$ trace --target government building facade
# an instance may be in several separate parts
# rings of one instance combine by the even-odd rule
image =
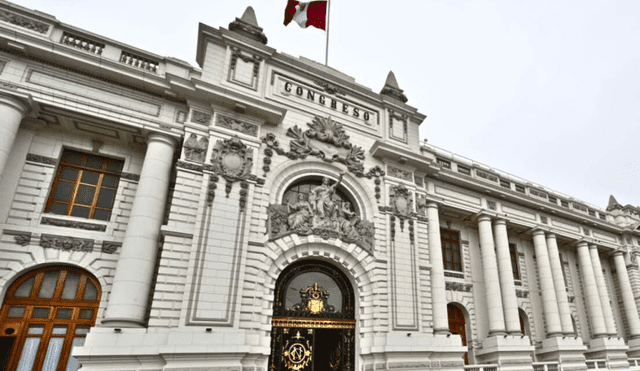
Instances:
[[[640,370],[640,269],[640,207],[619,204],[612,195],[606,210],[420,141],[419,127],[427,117],[410,105],[391,72],[379,93],[356,83],[352,77],[305,58],[295,58],[270,48],[251,8],[224,28],[199,24],[196,67],[177,59],[160,56],[62,23],[53,16],[0,1],[0,355],[0,370],[263,371],[374,371],[378,370],[569,371],[596,369]]]

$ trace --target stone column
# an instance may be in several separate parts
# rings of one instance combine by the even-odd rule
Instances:
[[[590,245],[589,247],[594,274],[599,295],[606,328],[608,335],[617,335],[617,332],[606,284],[597,247],[596,245]]]
[[[506,330],[509,335],[521,335],[520,322],[513,273],[506,223],[505,219],[498,219],[493,221],[493,228],[496,247],[496,251],[502,297],[502,303],[504,310],[504,314],[506,326]]]
[[[574,335],[574,329],[566,290],[565,279],[562,268],[562,264],[560,257],[555,234],[551,233],[547,233],[546,238],[550,265],[555,286],[556,298],[558,306],[561,323],[562,331],[565,335]]]
[[[537,261],[538,272],[541,290],[543,305],[543,309],[545,317],[547,338],[557,337],[562,336],[562,328],[559,313],[555,289],[545,237],[545,232],[538,229],[533,231],[533,239]]]
[[[622,296],[624,308],[627,320],[627,324],[629,331],[630,339],[640,339],[640,318],[629,279],[625,260],[622,251],[616,251],[614,254],[614,261],[619,282],[621,295]]]
[[[0,95],[0,180],[2,179],[8,158],[19,129],[20,124],[28,110],[28,107],[15,98],[4,95]]]
[[[482,259],[483,276],[488,318],[489,332],[488,336],[506,335],[502,302],[502,298],[495,251],[490,217],[486,215],[481,215],[477,218]]]
[[[577,244],[578,256],[584,292],[586,299],[589,317],[591,322],[592,337],[595,338],[607,337],[607,329],[604,321],[601,303],[595,277],[588,246],[586,242],[581,241]]]
[[[438,210],[438,204],[434,202],[428,202],[427,206],[428,228],[428,239],[430,251],[431,273],[431,288],[432,302],[433,328],[435,334],[449,334],[449,329],[447,307],[442,249],[441,245],[440,228]]]
[[[106,311],[106,316],[101,322],[105,325],[115,327],[136,327],[144,325],[150,291],[157,259],[160,230],[163,218],[174,151],[176,143],[171,137],[161,134],[154,133],[147,138],[147,149],[122,248],[117,264],[112,289]]]

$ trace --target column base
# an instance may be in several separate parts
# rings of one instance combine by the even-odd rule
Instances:
[[[640,339],[633,339],[628,341],[628,345],[629,349],[627,352],[628,357],[631,358],[640,358]]]
[[[608,364],[607,365],[609,369],[618,369],[616,368],[628,369],[629,367],[627,352],[630,348],[625,344],[624,339],[615,337],[609,338],[599,338],[591,340],[589,344],[589,348],[585,355],[588,363],[591,360],[607,360]]]
[[[526,336],[514,336],[504,335],[502,336],[493,336],[488,338],[483,341],[482,349],[476,350],[475,355],[478,364],[486,363],[491,364],[499,364],[501,371],[533,370],[532,363],[532,355],[535,349],[531,344],[530,338]]]
[[[584,353],[588,350],[584,344],[582,338],[574,336],[566,337],[556,337],[543,340],[541,349],[536,350],[536,356],[539,362],[556,362],[561,366],[557,369],[572,370],[587,370]]]

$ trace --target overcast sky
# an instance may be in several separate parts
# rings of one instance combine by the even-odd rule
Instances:
[[[421,127],[421,138],[434,145],[604,208],[611,193],[623,204],[640,205],[640,0],[486,1],[429,0],[399,1],[332,0],[331,5],[329,65],[355,78],[357,82],[379,93],[389,70],[393,70],[411,105],[428,116]],[[283,16],[286,0],[182,1],[153,0],[101,1],[21,0],[17,4],[53,15],[60,21],[163,56],[173,56],[195,65],[198,22],[224,29],[250,5],[255,9],[258,21],[269,40],[268,45],[281,52],[324,62],[325,32],[315,29],[301,29],[294,23],[283,27]]]

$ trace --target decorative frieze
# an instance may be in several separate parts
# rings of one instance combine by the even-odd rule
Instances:
[[[30,153],[29,152],[26,156],[26,161],[27,161],[44,164],[49,165],[56,165],[58,161],[58,159],[44,156]]]
[[[202,136],[199,140],[198,137],[195,133],[191,133],[189,137],[185,141],[183,145],[185,158],[186,160],[202,164],[204,162],[209,142],[208,138],[206,136]]]
[[[178,161],[176,165],[179,168],[200,172],[202,172],[205,166],[201,165],[183,161]]]
[[[58,250],[67,251],[73,251],[92,252],[94,245],[94,239],[86,239],[64,236],[51,235],[47,234],[42,234],[40,238],[40,246],[44,248],[50,248]]]
[[[6,235],[11,235],[13,236],[16,243],[21,246],[26,246],[30,244],[32,235],[31,232],[20,231],[6,230],[6,229],[2,232]]]
[[[118,248],[122,246],[122,243],[110,241],[103,241],[102,245],[101,250],[104,253],[111,254],[116,252]]]
[[[199,124],[208,126],[210,122],[212,115],[208,113],[200,112],[201,111],[192,110],[191,118],[191,122]]]
[[[446,282],[445,283],[445,289],[448,290],[466,292],[471,292],[473,284],[469,284],[460,282],[452,282],[448,281]]]
[[[257,137],[258,133],[258,126],[254,124],[249,123],[232,118],[224,116],[218,114],[215,125],[223,128],[236,131],[240,133]]]
[[[122,172],[120,176],[120,179],[131,180],[129,181],[139,182],[140,178],[140,175],[138,174],[129,173],[125,172]]]
[[[397,168],[396,167],[388,166],[387,168],[388,174],[389,176],[408,181],[413,182],[413,176],[412,172]]]
[[[41,22],[9,12],[4,10],[0,10],[0,20],[25,28],[29,29],[42,34],[45,34],[49,31],[50,25],[45,23]]]
[[[42,217],[40,224],[49,225],[60,227],[63,227],[81,229],[93,231],[98,231],[102,232],[106,231],[107,226],[102,224],[89,223],[85,222],[71,220],[67,220],[47,217]]]

